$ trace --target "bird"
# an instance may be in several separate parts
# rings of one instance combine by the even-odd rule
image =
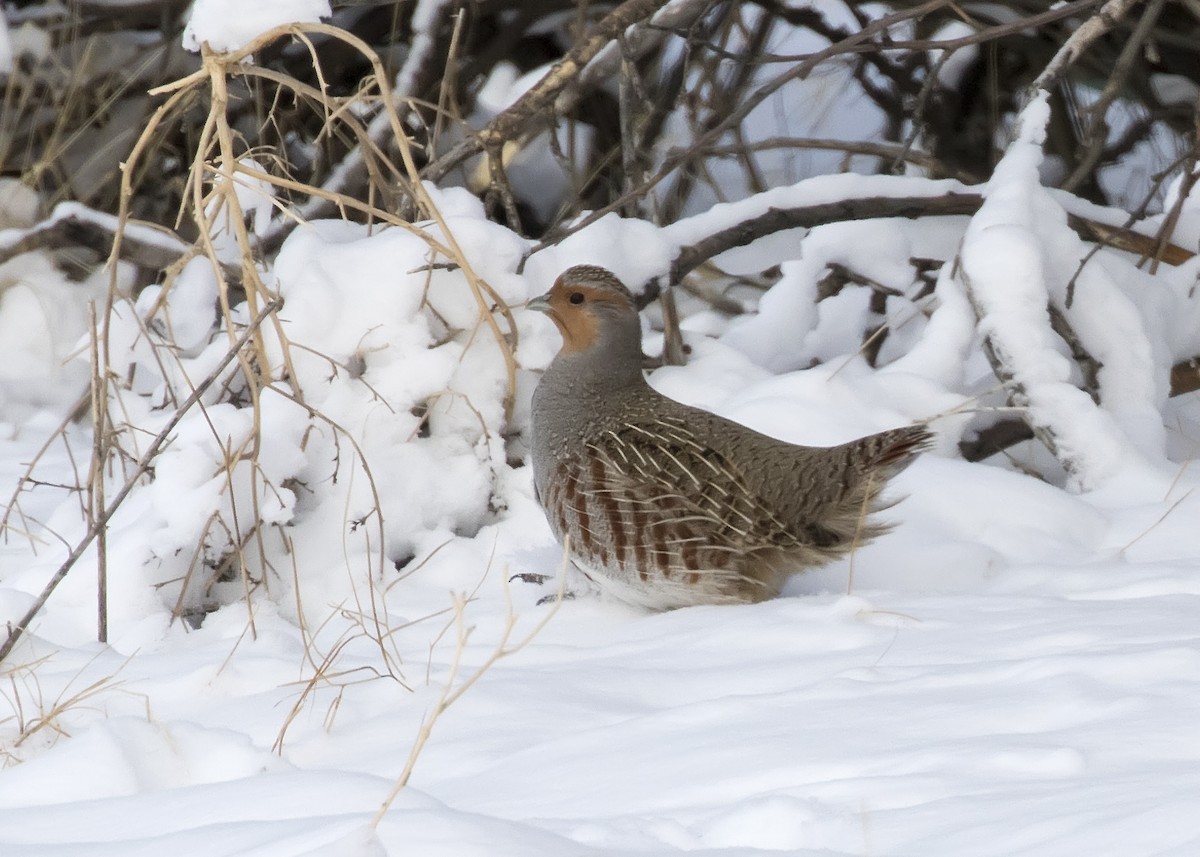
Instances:
[[[610,270],[594,265],[575,265],[562,272],[548,292],[527,302],[527,308],[547,314],[561,333],[562,345],[537,384],[532,399],[530,454],[535,495],[557,540],[566,545],[572,562],[608,596],[658,612],[693,605],[754,603],[777,597],[789,576],[827,563],[891,529],[868,516],[890,505],[879,498],[884,485],[932,443],[931,431],[919,424],[887,430],[832,447],[799,446],[774,438],[707,411],[683,404],[652,389],[642,372],[641,323],[633,294]]]

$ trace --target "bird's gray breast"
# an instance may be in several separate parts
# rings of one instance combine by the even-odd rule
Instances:
[[[579,385],[568,378],[558,360],[546,370],[535,391],[532,400],[531,453],[535,489],[543,500],[547,495],[548,483],[552,477],[558,462],[572,454],[572,448],[581,447],[586,426],[584,415],[588,409],[586,402],[581,401],[576,389]]]

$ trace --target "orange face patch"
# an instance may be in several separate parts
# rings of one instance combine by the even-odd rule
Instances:
[[[547,313],[559,329],[563,339],[563,351],[569,353],[585,350],[596,342],[599,334],[598,320],[591,308],[594,303],[614,303],[614,297],[603,290],[587,285],[575,285],[563,282],[560,277],[548,294],[548,308]]]

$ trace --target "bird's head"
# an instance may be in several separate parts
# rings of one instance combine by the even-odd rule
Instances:
[[[599,346],[606,351],[633,349],[640,361],[640,324],[633,294],[608,270],[594,265],[575,265],[561,274],[547,293],[529,301],[527,307],[547,314],[559,329],[563,339],[562,353],[567,354],[584,352]]]

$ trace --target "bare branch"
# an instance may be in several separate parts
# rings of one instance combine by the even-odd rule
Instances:
[[[1081,56],[1094,41],[1107,32],[1140,0],[1108,0],[1102,8],[1074,31],[1031,85],[1030,91],[1045,90],[1049,91]]]
[[[1017,444],[1034,438],[1034,432],[1024,420],[1016,419],[1004,419],[980,430],[973,439],[960,441],[958,445],[961,454],[966,461],[975,462],[982,461]]]
[[[666,4],[668,0],[627,0],[600,21],[589,35],[573,47],[538,83],[476,134],[468,138],[426,168],[424,178],[435,183],[469,158],[482,153],[500,151],[505,143],[527,130],[527,125],[548,116],[554,101],[563,90],[573,82],[586,65],[630,26],[647,18]]]
[[[1125,44],[1098,100],[1085,111],[1091,118],[1091,124],[1087,136],[1087,144],[1073,171],[1061,185],[1064,190],[1072,191],[1091,176],[1104,151],[1109,128],[1106,118],[1108,110],[1125,84],[1136,58],[1144,52],[1147,41],[1161,13],[1166,0],[1149,0],[1147,7],[1141,14],[1130,37]]]

